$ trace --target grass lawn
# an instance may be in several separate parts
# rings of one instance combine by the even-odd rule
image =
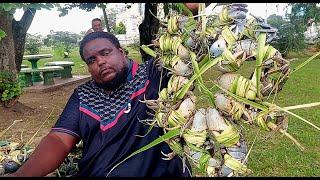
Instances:
[[[246,128],[245,137],[249,145],[253,145],[252,151],[249,157],[248,163],[248,167],[253,170],[252,176],[320,176],[320,132],[314,128],[298,119],[288,114],[289,120],[288,132],[294,137],[306,148],[302,153],[298,147],[287,138],[278,132],[268,132],[260,131],[259,128],[244,126]],[[320,102],[320,57],[313,60],[304,67],[290,76],[282,91],[278,93],[275,103],[282,107],[315,102]],[[311,122],[320,127],[320,108],[317,107],[294,110],[291,111],[301,116]],[[89,74],[86,65],[81,59],[76,48],[70,55],[70,59],[76,64],[73,67],[73,74]],[[129,58],[135,59],[141,62],[141,58],[138,46],[126,47],[129,52]],[[219,73],[211,68],[203,77],[208,87],[212,86],[210,79],[214,80]],[[253,72],[254,62],[247,62],[239,72],[247,77]],[[210,105],[206,97],[200,97],[197,107],[205,107]],[[39,66],[43,66],[43,64],[49,61],[66,60],[61,57],[55,57],[39,61]],[[291,62],[292,69],[308,58],[308,57],[299,58]],[[27,60],[22,63],[31,66]],[[195,93],[200,95],[196,88]],[[256,137],[255,144],[252,143]]]

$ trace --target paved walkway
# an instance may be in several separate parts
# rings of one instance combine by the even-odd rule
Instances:
[[[91,76],[89,75],[73,75],[73,77],[71,78],[54,78],[55,85],[43,85],[43,81],[41,82],[34,82],[34,85],[29,87],[25,87],[24,90],[26,92],[47,92],[54,91],[64,86],[76,83],[85,82],[91,79]]]

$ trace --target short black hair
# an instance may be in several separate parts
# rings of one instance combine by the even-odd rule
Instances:
[[[104,32],[98,31],[99,32],[94,32],[90,33],[83,38],[80,43],[80,45],[79,52],[82,59],[86,62],[83,55],[83,47],[89,42],[95,39],[102,38],[104,38],[108,40],[117,48],[121,48],[119,41],[113,34],[108,32]]]
[[[94,21],[98,21],[102,22],[100,18],[95,18],[92,20],[92,24]]]

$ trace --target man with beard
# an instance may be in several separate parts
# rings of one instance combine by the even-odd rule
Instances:
[[[165,88],[170,77],[166,76],[161,79],[161,73],[153,64],[153,58],[143,64],[139,64],[135,61],[127,58],[124,51],[120,46],[118,39],[113,34],[106,32],[93,32],[84,37],[80,44],[80,52],[81,58],[87,63],[92,79],[76,88],[68,101],[64,110],[49,134],[43,138],[27,162],[15,173],[11,176],[44,176],[56,169],[80,140],[83,140],[83,151],[82,158],[79,162],[79,171],[78,176],[136,176],[190,176],[188,169],[183,171],[182,161],[177,155],[171,160],[163,160],[161,152],[166,153],[170,153],[171,151],[168,145],[164,142],[132,157],[121,164],[108,175],[112,167],[128,156],[133,152],[151,142],[163,134],[162,128],[155,127],[148,133],[149,126],[141,123],[140,120],[149,119],[154,118],[147,113],[148,109],[145,104],[140,100],[149,99],[158,99],[158,89]]]

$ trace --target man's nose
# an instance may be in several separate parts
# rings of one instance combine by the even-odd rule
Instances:
[[[96,59],[97,62],[99,66],[100,66],[106,63],[106,59],[105,58],[101,56],[97,56]]]

